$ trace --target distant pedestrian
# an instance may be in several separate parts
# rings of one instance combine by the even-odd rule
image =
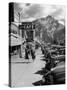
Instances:
[[[29,45],[27,43],[25,50],[25,59],[29,59]]]
[[[31,55],[34,62],[35,56],[35,50],[34,52],[31,48]]]
[[[49,70],[51,70],[51,68],[53,68],[55,64],[54,65],[54,61],[52,57],[51,58],[51,53],[49,52],[48,51],[46,59],[48,59],[46,63],[46,67],[45,68]]]

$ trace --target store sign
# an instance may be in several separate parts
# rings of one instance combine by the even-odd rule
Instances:
[[[26,29],[24,30],[31,29],[35,29],[35,25],[34,25],[30,22],[25,22],[23,23],[22,24],[22,25],[18,26],[22,29]]]

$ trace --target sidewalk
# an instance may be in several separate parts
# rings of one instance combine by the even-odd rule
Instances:
[[[18,59],[18,60],[16,60],[16,62],[14,61],[14,62],[12,62],[12,87],[22,87],[23,86],[23,87],[35,86],[32,83],[36,82],[36,81],[38,81],[42,79],[42,75],[39,74],[35,74],[38,71],[41,70],[42,68],[45,67],[45,61],[40,60],[41,60],[43,55],[41,54],[41,51],[39,50],[36,52],[36,59],[34,60],[34,62],[32,61],[32,58],[30,63],[21,63],[22,62],[23,62],[21,58],[20,60]],[[20,63],[15,63],[18,62],[18,60],[19,60]],[[25,60],[24,61],[25,61]]]
[[[20,56],[18,55],[11,56],[11,63],[31,63],[32,62],[32,58],[30,57],[29,59],[25,59],[25,53],[22,53],[22,58],[18,57]]]

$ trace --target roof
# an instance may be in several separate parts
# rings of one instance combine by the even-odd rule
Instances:
[[[18,25],[22,23],[17,22],[11,22],[11,24],[15,25],[16,27],[20,26]]]
[[[9,46],[17,46],[22,44],[22,40],[20,36],[12,33],[9,35]]]

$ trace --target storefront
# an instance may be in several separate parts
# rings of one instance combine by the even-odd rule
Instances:
[[[16,35],[12,33],[9,35],[9,52],[11,56],[14,55],[20,54],[19,55],[19,57],[22,57],[22,53],[21,49],[22,45],[22,41],[19,35]]]
[[[34,26],[32,22],[22,22],[22,25],[19,26],[20,30],[22,34],[21,33],[22,37],[23,38],[27,39],[25,40],[30,42],[34,40],[35,32],[34,28],[35,30],[35,24]]]

